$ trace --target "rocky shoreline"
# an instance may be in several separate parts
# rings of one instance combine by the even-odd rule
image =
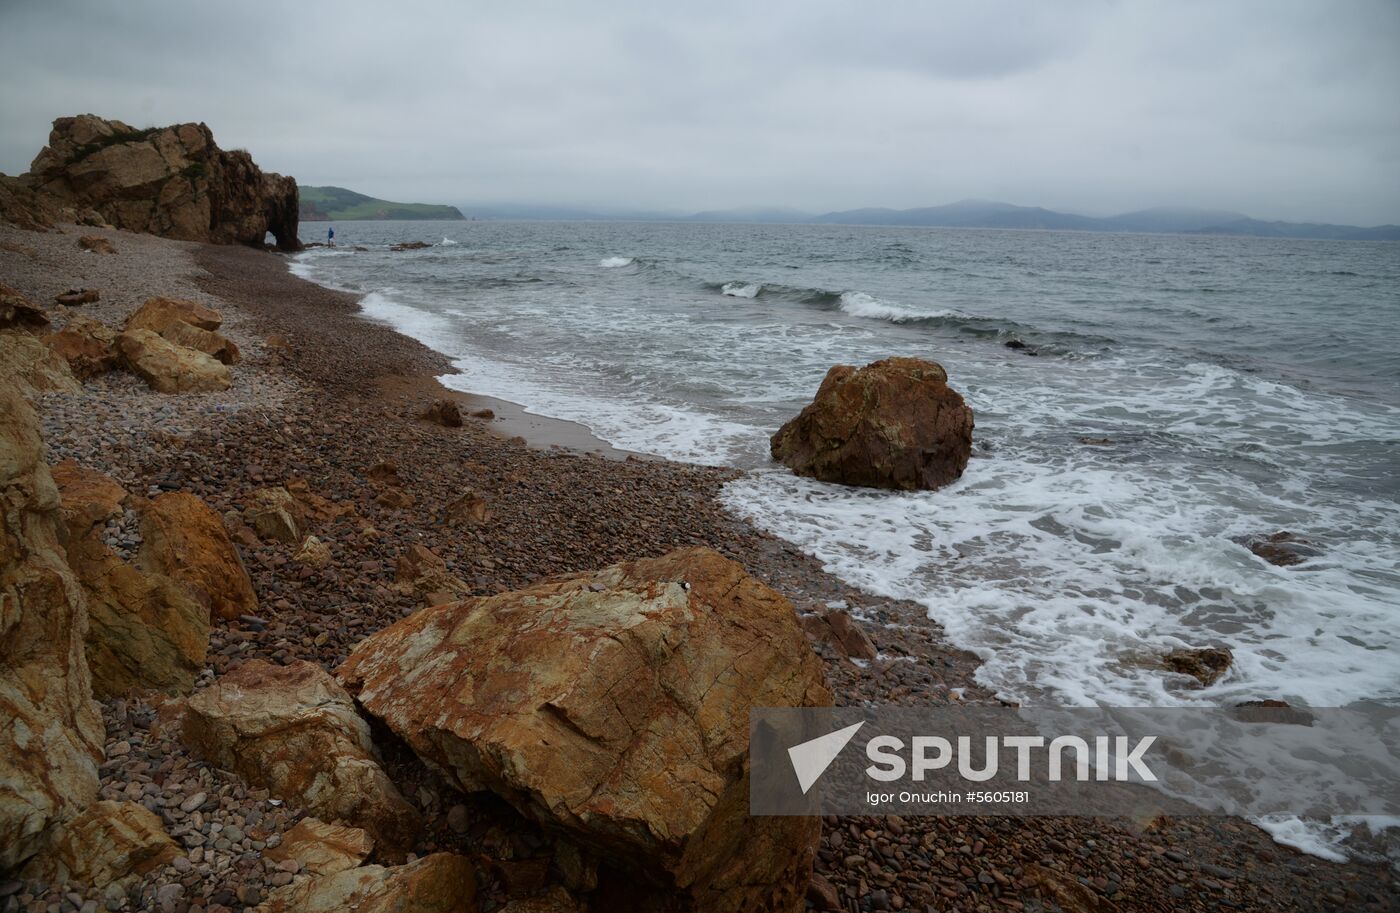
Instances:
[[[297,279],[278,256],[247,248],[204,245],[109,230],[67,227],[66,233],[33,233],[0,226],[0,281],[40,303],[76,287],[99,289],[99,302],[49,310],[56,325],[80,315],[116,325],[153,295],[193,300],[223,313],[221,332],[242,351],[228,390],[163,396],[127,372],[102,373],[76,389],[35,394],[49,466],[68,460],[111,477],[136,498],[187,491],[223,518],[256,594],[258,610],[210,620],[207,656],[193,683],[197,695],[256,660],[286,669],[302,662],[333,672],[369,636],[417,612],[446,584],[459,596],[495,596],[555,578],[698,546],[713,549],[792,601],[839,704],[993,700],[972,681],[976,657],[948,647],[917,606],[869,597],[825,574],[813,560],[727,514],[715,498],[729,471],[597,452],[575,428],[519,425],[470,416],[482,403],[446,392],[433,378],[451,370],[445,358],[385,327],[360,318],[355,298]],[[1276,845],[1261,831],[1236,819],[829,818],[824,821],[808,903],[828,910],[1383,910],[1400,908],[1400,885],[1382,862],[1328,863]],[[134,802],[153,812],[175,847],[152,852],[138,878],[115,890],[36,877],[0,882],[0,910],[243,910],[266,903],[277,889],[305,882],[306,865],[275,851],[309,810],[192,752],[180,735],[179,708],[164,696],[142,693],[103,700],[99,798]],[[479,909],[574,909],[558,892],[579,890],[550,835],[492,795],[464,794],[388,731],[373,732],[385,774],[424,824],[409,847],[369,853],[370,864],[418,864],[452,852],[473,861]],[[246,522],[259,492],[272,488],[289,491],[323,550],[315,556]],[[103,542],[124,558],[140,554],[145,541],[136,514],[123,514],[102,528]],[[466,420],[453,428],[422,418],[434,399],[461,399]],[[115,254],[80,251],[77,234],[105,237]],[[403,558],[417,548],[435,556],[405,570]]]

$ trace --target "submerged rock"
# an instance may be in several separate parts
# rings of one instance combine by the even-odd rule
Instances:
[[[848,485],[907,490],[937,488],[959,479],[970,457],[974,415],[957,392],[948,387],[946,371],[936,363],[910,358],[889,358],[859,369],[843,365],[831,368],[812,402],[771,438],[771,455],[801,475]]]
[[[635,892],[655,891],[675,910],[800,910],[820,831],[817,819],[749,816],[747,758],[750,707],[829,705],[831,699],[818,661],[798,628],[791,602],[746,574],[741,566],[708,549],[692,548],[569,577],[515,592],[424,609],[359,643],[337,674],[368,712],[381,719],[422,757],[465,791],[492,790],[529,816],[573,834],[582,845],[627,873]]]
[[[1280,531],[1268,536],[1260,535],[1251,535],[1238,537],[1232,540],[1243,546],[1258,557],[1276,566],[1283,567],[1297,565],[1322,554],[1322,550],[1309,540],[1287,531]]]
[[[1212,685],[1225,675],[1233,661],[1233,655],[1228,647],[1216,647],[1175,649],[1165,655],[1164,662],[1167,667],[1175,672],[1193,677],[1205,687]]]

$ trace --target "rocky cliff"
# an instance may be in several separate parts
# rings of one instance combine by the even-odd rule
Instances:
[[[27,174],[0,181],[0,217],[23,227],[45,227],[57,221],[109,224],[118,228],[184,240],[261,246],[267,233],[272,233],[281,249],[297,249],[298,191],[295,179],[261,171],[245,150],[221,151],[206,124],[185,123],[162,128],[136,129],[122,122],[87,114],[55,119],[47,146],[36,156]]]

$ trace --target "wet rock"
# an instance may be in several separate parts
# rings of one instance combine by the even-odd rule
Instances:
[[[304,818],[283,835],[279,845],[264,852],[263,857],[283,864],[293,860],[300,869],[314,875],[329,875],[359,866],[373,852],[374,840],[364,829],[342,825],[329,824],[316,818]]]
[[[304,880],[276,890],[259,909],[263,913],[328,913],[353,910],[357,913],[455,913],[475,909],[476,895],[476,876],[474,867],[466,857],[448,853],[436,853],[406,865],[386,868],[378,865],[364,866]]]
[[[1232,652],[1226,647],[1218,647],[1174,649],[1165,655],[1164,662],[1167,667],[1175,672],[1193,677],[1203,686],[1209,687],[1226,674],[1233,660]]]
[[[44,462],[37,415],[15,389],[0,384],[0,587],[0,779],[0,871],[10,871],[41,848],[52,824],[73,817],[96,798],[104,729],[93,696],[83,640],[88,623],[79,587],[64,557],[58,492]]]
[[[844,365],[831,368],[812,403],[779,430],[771,440],[772,456],[801,475],[848,485],[908,490],[938,488],[959,478],[970,458],[974,415],[958,393],[948,386],[946,371],[936,363],[909,358],[889,358],[859,369]]]
[[[431,406],[424,412],[423,418],[431,422],[447,427],[462,427],[463,421],[458,405],[455,401],[447,399],[440,399],[433,402]]]
[[[1297,565],[1322,554],[1322,550],[1309,540],[1288,531],[1280,531],[1269,535],[1252,535],[1237,537],[1232,540],[1248,549],[1255,555],[1276,566],[1284,567]]]
[[[405,847],[419,826],[418,815],[376,762],[367,724],[357,714],[351,697],[323,670],[313,663],[295,662],[283,667],[253,659],[216,680],[214,684],[188,699],[183,726],[183,741],[200,757],[238,774],[250,783],[268,788],[277,797],[297,804],[324,820],[341,821],[368,830],[383,847]]]
[[[81,882],[105,889],[112,885],[123,887],[140,880],[146,873],[169,863],[181,854],[179,847],[166,832],[158,816],[138,803],[127,801],[99,801],[57,829],[46,847],[26,865],[22,873],[24,878],[44,880],[52,883]]]
[[[800,910],[820,828],[814,819],[750,817],[747,810],[748,711],[753,706],[806,706],[830,704],[819,663],[798,630],[791,603],[712,550],[696,548],[561,579],[515,592],[424,609],[361,642],[337,673],[363,705],[463,790],[491,789],[528,815],[544,820],[671,897],[678,910]]]
[[[433,245],[420,241],[413,241],[401,243],[391,245],[390,250],[397,252],[405,251],[427,249]]]
[[[148,384],[151,388],[163,393],[208,392],[228,389],[232,385],[228,367],[205,353],[173,343],[154,332],[146,329],[133,329],[119,333],[116,344],[124,365]]]
[[[83,381],[116,369],[120,362],[120,356],[116,347],[117,331],[96,320],[84,317],[76,317],[69,320],[62,329],[44,337],[44,341],[56,354],[67,362],[74,376]]]
[[[183,585],[212,618],[225,620],[258,612],[258,602],[248,573],[219,515],[199,498],[186,492],[170,492],[143,504],[138,509],[142,541],[137,563],[149,572],[161,573]]]
[[[818,639],[832,644],[840,655],[850,658],[865,660],[874,660],[879,652],[859,624],[846,613],[833,608],[821,615],[805,616],[802,620],[803,628]]]

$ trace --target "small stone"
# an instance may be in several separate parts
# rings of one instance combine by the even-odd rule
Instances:
[[[447,812],[447,822],[449,826],[455,833],[460,834],[466,833],[469,827],[468,813],[464,804],[456,804]]]
[[[180,809],[185,812],[191,812],[203,805],[207,799],[207,793],[200,791],[189,797],[179,804]]]

